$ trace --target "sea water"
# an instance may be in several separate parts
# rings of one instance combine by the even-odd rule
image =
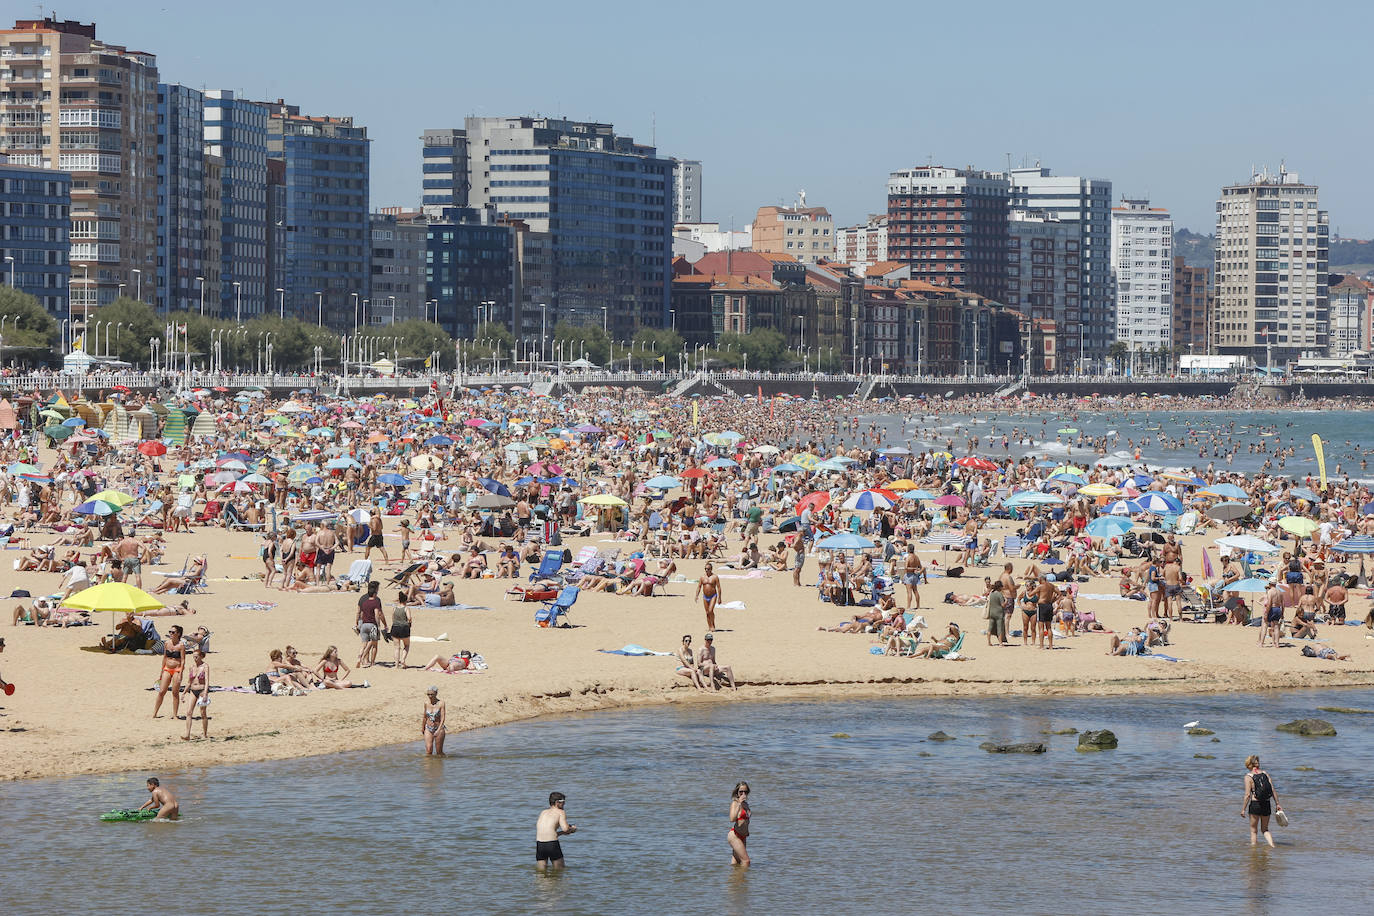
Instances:
[[[100,823],[100,812],[143,802],[145,772],[0,784],[0,905],[6,913],[412,913],[1337,913],[1367,911],[1374,716],[1317,711],[1322,705],[1374,709],[1374,689],[1097,698],[896,699],[871,701],[734,703],[689,708],[663,707],[548,718],[449,736],[447,760],[422,757],[419,744],[276,762],[155,773],[181,797],[180,823]],[[1293,823],[1275,830],[1278,849],[1251,848],[1241,807],[1244,757],[1258,752]],[[553,790],[564,792],[576,834],[563,840],[569,868],[556,876],[534,870],[534,820]],[[741,778],[751,783],[753,869],[730,868],[726,836],[730,789]],[[1045,734],[1069,727],[1113,730],[1120,748],[1098,753],[1076,752],[1076,736]],[[1313,714],[1333,721],[1337,737],[1302,738],[1274,730],[1279,723]],[[978,747],[983,741],[1045,743],[1045,754],[992,754]],[[1192,720],[1214,731],[1216,738],[1185,733]],[[928,741],[940,729],[955,740]]]

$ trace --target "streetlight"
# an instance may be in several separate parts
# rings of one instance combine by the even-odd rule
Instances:
[[[438,324],[438,307],[439,301],[436,297],[435,299],[426,300],[425,306],[426,305],[424,318],[425,322],[429,320],[429,306],[433,304],[434,310],[434,323]]]
[[[600,308],[603,314],[603,334],[608,334],[608,307],[604,306]]]
[[[359,325],[359,317],[360,295],[358,292],[353,292],[349,294],[353,301],[355,317],[354,328],[354,332],[356,335]]]
[[[540,358],[544,361],[548,361],[545,353],[547,345],[547,303],[540,303],[539,306],[541,310],[541,337]]]
[[[123,291],[127,285],[126,283],[119,283],[117,291],[117,298],[123,298]]]
[[[241,281],[230,281],[235,291],[236,299],[236,322],[241,324],[242,320],[241,315]]]
[[[205,278],[201,276],[194,278],[198,281],[200,294],[200,309],[199,313],[203,318],[205,311]]]
[[[136,294],[135,298],[141,301],[141,269],[134,268],[130,271],[135,275],[136,283]]]
[[[317,327],[322,327],[322,309],[323,291],[315,291],[317,298]]]
[[[4,259],[8,266],[9,276],[9,285],[12,289],[15,288],[15,258],[10,255],[6,255]]]
[[[275,290],[279,295],[279,319],[284,321],[284,295],[285,291],[284,288],[276,288]]]

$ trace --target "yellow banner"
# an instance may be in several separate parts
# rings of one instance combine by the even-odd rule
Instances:
[[[1314,449],[1318,465],[1321,486],[1324,490],[1327,485],[1327,474],[1323,443],[1318,434],[1313,434],[1312,439]]]
[[[694,428],[699,427],[699,402],[693,401],[693,415],[692,420]]]

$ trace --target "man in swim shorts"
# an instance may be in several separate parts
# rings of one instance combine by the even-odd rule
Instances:
[[[1052,623],[1055,604],[1059,597],[1058,588],[1047,576],[1041,579],[1036,591],[1038,632],[1037,639],[1039,647],[1053,649],[1053,632]],[[1048,646],[1045,645],[1048,638]]]
[[[549,796],[549,807],[539,814],[536,826],[536,865],[541,872],[550,866],[555,870],[561,870],[564,866],[564,858],[559,839],[560,835],[571,835],[578,828],[568,823],[564,809],[566,796],[559,792],[552,792]]]

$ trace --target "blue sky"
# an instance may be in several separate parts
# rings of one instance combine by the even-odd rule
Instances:
[[[799,187],[846,225],[885,207],[885,178],[892,169],[929,162],[994,169],[1038,160],[1058,173],[1110,178],[1116,197],[1144,195],[1173,211],[1177,225],[1210,232],[1219,186],[1248,177],[1251,165],[1286,163],[1306,181],[1317,183],[1334,229],[1347,237],[1374,237],[1374,185],[1370,182],[1371,88],[1365,47],[1374,8],[1363,3],[1179,2],[919,3],[905,2],[595,2],[396,0],[390,3],[238,0],[234,3],[69,0],[57,7],[63,18],[96,19],[100,38],[157,54],[163,79],[196,87],[237,89],[254,98],[284,98],[312,114],[353,115],[372,136],[372,205],[418,203],[420,134],[425,127],[460,126],[464,115],[545,114],[604,121],[644,142],[654,135],[663,154],[703,160],[705,218],[744,225],[759,205],[793,200]],[[31,17],[38,8],[20,4],[10,12]]]

